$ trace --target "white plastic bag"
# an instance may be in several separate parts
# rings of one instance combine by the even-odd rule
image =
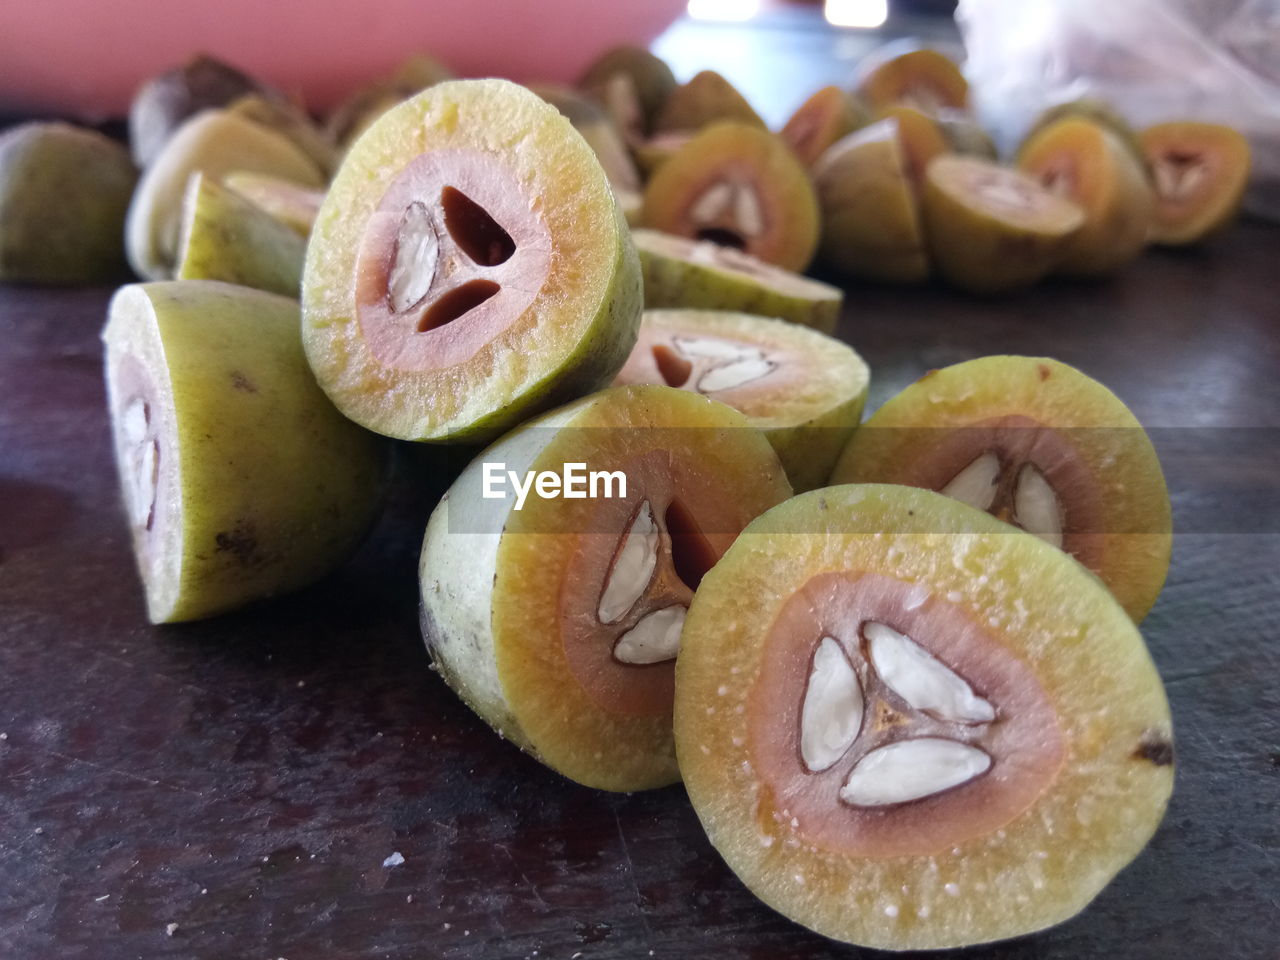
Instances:
[[[977,113],[1003,150],[1012,149],[1046,107],[1088,95],[1108,101],[1136,128],[1171,120],[1200,120],[1231,125],[1249,137],[1253,155],[1253,176],[1246,205],[1252,212],[1280,221],[1280,0],[959,0],[956,16],[967,46],[966,71]]]

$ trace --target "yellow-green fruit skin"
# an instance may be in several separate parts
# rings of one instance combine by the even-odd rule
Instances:
[[[836,288],[824,286],[831,296],[811,298],[792,294],[756,281],[748,274],[664,254],[648,244],[646,239],[654,232],[641,229],[635,231],[636,243],[642,269],[645,309],[682,308],[735,311],[785,320],[829,334],[835,329],[843,302],[843,293]],[[818,281],[806,281],[817,287]]]
[[[180,258],[176,271],[176,279],[212,279],[267,290],[297,299],[307,243],[295,230],[229,189],[198,173],[193,175],[186,199]]]
[[[1025,935],[1064,921],[1080,912],[1147,844],[1165,812],[1174,784],[1169,707],[1158,673],[1133,622],[1089,573],[1054,548],[958,501],[913,488],[869,484],[829,487],[793,497],[754,520],[701,582],[685,622],[676,672],[674,720],[677,756],[689,798],[711,842],[747,888],[782,915],[827,937],[871,948],[896,951],[949,949]],[[763,640],[787,601],[817,573],[873,573],[925,586],[929,602],[952,602],[979,623],[993,621],[1003,652],[1027,664],[1056,710],[1066,760],[1033,803],[1002,829],[927,853],[874,858],[812,844],[799,821],[778,815],[755,764],[747,709],[756,686],[771,683]],[[1134,750],[1150,735],[1164,748],[1158,760],[1148,759]]]
[[[921,453],[919,443],[932,431],[964,429],[997,416],[1016,414],[1027,416],[1049,429],[1060,428],[1087,464],[1098,472],[1103,510],[1098,537],[1107,560],[1097,573],[1135,622],[1141,622],[1158,598],[1169,569],[1172,546],[1172,512],[1167,488],[1156,450],[1139,422],[1118,397],[1104,385],[1071,366],[1049,358],[991,355],[933,371],[882,405],[854,435],[836,465],[829,483],[893,483],[903,464]]]
[[[157,387],[155,402],[163,421],[161,461],[177,472],[171,501],[157,504],[161,534],[154,566],[139,555],[150,618],[154,623],[203,619],[314,582],[344,560],[367,532],[380,507],[386,451],[381,440],[340,416],[315,383],[301,350],[298,303],[278,295],[213,281],[175,281],[124,286],[115,296],[103,336],[107,350],[109,399],[114,423],[127,400],[109,371],[126,354],[141,360]],[[135,549],[146,533],[134,526]]]
[[[491,440],[533,415],[606,386],[625,361],[637,335],[643,303],[640,265],[627,221],[591,148],[556,109],[526,89],[502,80],[466,80],[442,82],[386,111],[349,150],[326,195],[308,243],[302,286],[303,343],[316,378],[342,413],[370,429],[398,439],[445,443],[477,443]],[[371,361],[356,317],[354,287],[357,258],[364,229],[388,184],[412,158],[403,131],[431,130],[434,126],[452,136],[474,131],[469,149],[519,157],[523,150],[555,151],[564,168],[533,175],[554,176],[566,192],[562,198],[539,196],[538,204],[590,203],[593,218],[603,216],[608,264],[571,304],[540,297],[526,312],[536,312],[536,323],[515,347],[495,346],[493,363],[472,379],[463,364],[453,374],[459,409],[444,419],[430,411],[437,398],[420,382],[378,370],[382,390],[370,390]],[[569,311],[582,331],[575,341],[566,342],[559,312]],[[556,257],[551,270],[578,271],[581,266]],[[537,128],[534,134],[522,136],[521,127]]]
[[[100,134],[61,123],[31,123],[12,128],[0,136],[0,281],[64,285],[98,282],[120,276],[125,270],[122,236],[125,213],[138,175],[124,147]]]
[[[893,122],[881,121],[838,141],[819,158],[813,172],[822,214],[820,258],[843,275],[907,284],[921,282],[929,275],[929,260],[926,254],[918,205],[906,176],[903,154]]]
[[[1095,206],[1082,199],[1077,200],[1087,213],[1085,223],[1070,241],[1055,269],[1059,273],[1092,277],[1110,272],[1135,259],[1146,246],[1154,213],[1155,199],[1144,158],[1109,128],[1076,115],[1052,122],[1026,141],[1019,151],[1019,167],[1033,176],[1037,173],[1037,154],[1051,152],[1053,137],[1065,138],[1068,130],[1091,131],[1100,154],[1099,165],[1106,170],[1105,197]],[[1077,199],[1074,194],[1068,193],[1070,199]]]
[[[939,273],[954,286],[977,294],[997,294],[1031,285],[1046,275],[1061,263],[1073,238],[1079,234],[1085,216],[1077,208],[1072,218],[1051,229],[994,218],[988,211],[975,209],[964,195],[956,195],[945,183],[940,173],[954,160],[944,155],[931,162],[927,172],[921,204],[926,235],[933,261]]]
[[[138,185],[129,208],[125,228],[126,249],[131,267],[143,280],[171,279],[178,255],[182,200],[191,174],[197,170],[216,179],[235,170],[276,175],[307,187],[322,188],[325,179],[316,164],[287,138],[247,118],[222,110],[207,110],[186,121],[165,144],[160,153],[148,167]]]

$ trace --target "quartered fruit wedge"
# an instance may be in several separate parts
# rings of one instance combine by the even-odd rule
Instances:
[[[440,674],[476,712],[503,735],[557,771],[587,786],[626,791],[660,786],[678,780],[671,733],[674,661],[686,610],[701,578],[751,519],[791,494],[784,472],[767,440],[735,410],[695,394],[658,385],[609,389],[530,421],[482,452],[460,476],[433,513],[425,535],[420,562],[423,632]],[[563,472],[575,463],[587,474],[622,472],[624,487],[601,476],[592,496],[544,498],[539,487],[522,502],[514,495],[486,498],[486,472],[524,477]]]
[[[745,414],[751,423],[763,431],[778,454],[796,491],[823,485],[860,418],[869,383],[869,369],[855,351],[839,341],[783,321],[734,312],[674,309],[645,311],[636,348],[615,381],[619,384],[651,383],[680,388],[724,402]]]
[[[902,486],[847,485],[799,495],[753,521],[703,581],[686,619],[676,678],[675,725],[677,753],[688,794],[714,846],[747,887],[774,909],[828,937],[895,951],[956,947],[1027,934],[1077,914],[1142,849],[1160,822],[1173,785],[1171,718],[1160,679],[1134,623],[1094,577],[1059,551],[964,504],[931,492]]]
[[[331,185],[312,232],[303,281],[304,344],[317,379],[342,412],[370,429],[399,439],[473,442],[491,437],[531,415],[609,383],[633,345],[641,307],[639,262],[607,179],[591,148],[555,108],[525,88],[499,79],[443,82],[385,112],[351,148]]]
[[[931,372],[886,403],[857,431],[833,472],[832,482],[899,483],[936,490],[1005,519],[1069,553],[1097,575],[1137,622],[1150,610],[1166,578],[1171,552],[1171,512],[1168,492],[1156,453],[1140,423],[1112,391],[1074,368],[1047,358],[993,355]]]
[[[226,283],[193,280],[126,285],[113,297],[105,330],[107,390],[116,457],[135,552],[153,623],[208,617],[312,582],[344,561],[371,525],[381,501],[385,448],[380,440],[340,415],[315,384],[302,353],[298,302],[278,295]]]

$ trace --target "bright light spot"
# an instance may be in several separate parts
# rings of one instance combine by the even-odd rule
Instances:
[[[888,17],[888,0],[825,0],[824,15],[827,21],[834,26],[862,28],[875,28],[884,24]],[[694,5],[691,1],[690,8]]]
[[[691,18],[699,20],[728,21],[743,21],[751,19],[758,13],[761,5],[760,0],[688,0],[687,13]]]

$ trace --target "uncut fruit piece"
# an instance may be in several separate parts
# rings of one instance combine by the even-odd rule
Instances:
[[[1079,117],[1069,117],[1050,124],[1024,143],[1018,154],[1018,167],[1057,194],[1074,202],[1085,212],[1085,222],[1070,242],[1057,269],[1070,274],[1095,275],[1111,271],[1136,258],[1147,242],[1155,200],[1143,165],[1110,130],[1096,122]]]
[[[654,122],[653,129],[655,133],[690,131],[698,131],[717,122],[730,121],[763,129],[766,125],[742,94],[727,80],[715,71],[705,70],[698,73],[686,83],[675,88],[666,99]]]
[[[115,452],[134,549],[152,623],[172,622],[212,616],[313,582],[344,561],[370,527],[381,501],[383,442],[339,415],[315,384],[302,353],[298,303],[274,294],[212,281],[174,281],[123,286],[112,299],[105,331],[107,389]]]
[[[1250,151],[1247,139],[1234,129],[1221,125],[1190,122],[1172,122],[1149,127],[1142,132],[1141,141],[1153,179],[1155,199],[1150,238],[1153,243],[1172,246],[1195,243],[1222,229],[1234,219],[1249,179]]]
[[[927,169],[922,208],[925,232],[933,260],[939,272],[955,286],[977,293],[995,293],[1030,285],[1056,267],[1085,223],[1086,216],[1078,205],[1046,189],[1028,175],[976,158],[947,155],[936,158]]]
[[[928,276],[929,266],[918,203],[912,184],[906,151],[898,132],[898,120],[890,118],[873,124],[841,140],[826,151],[812,170],[823,216],[820,253],[822,260],[843,275],[900,283],[920,282]]]
[[[1159,675],[1133,622],[1087,571],[1034,537],[1018,535],[982,512],[927,491],[881,484],[820,489],[791,499],[755,520],[703,580],[686,619],[676,677],[675,738],[685,788],[710,840],[748,889],[785,916],[828,937],[889,951],[950,948],[1019,936],[1062,922],[1080,911],[1147,843],[1163,816],[1173,785],[1171,716]]]
[[[248,171],[235,171],[223,176],[223,184],[285,224],[305,238],[309,235],[324,197],[324,191],[303,187],[292,181],[280,177]]]
[[[729,247],[639,228],[631,232],[642,266],[645,304],[648,308],[681,307],[736,311],[777,318],[810,327],[829,334],[834,330],[843,301],[843,290],[772,265]]]
[[[333,143],[342,148],[349,146],[380,115],[404,100],[434,85],[455,78],[452,70],[430,55],[418,54],[407,58],[394,73],[359,90],[337,106],[330,114],[325,125],[325,132]]]
[[[671,731],[673,669],[684,613],[701,578],[750,519],[791,495],[785,476],[767,440],[733,409],[700,396],[659,386],[639,386],[600,392],[525,424],[479,455],[453,485],[432,514],[424,539],[420,565],[423,633],[440,674],[468,705],[503,736],[563,775],[591,787],[619,791],[653,788],[678,781]],[[498,464],[522,479],[530,471],[562,473],[566,463],[584,465],[578,486],[592,470],[624,473],[626,489],[598,486],[596,496],[545,498],[532,490],[521,507],[506,486],[506,497],[484,498],[486,464]]]
[[[273,95],[255,79],[235,68],[206,55],[197,55],[182,66],[153,77],[138,90],[131,105],[128,121],[130,143],[134,160],[139,167],[145,168],[157,157],[172,134],[189,118],[206,109],[222,107],[246,95],[258,93]]]
[[[293,229],[235,193],[197,171],[192,176],[185,199],[176,278],[186,280],[218,280],[269,291],[297,299],[307,242]]]
[[[654,173],[646,187],[643,219],[646,226],[657,230],[739,249],[760,259],[799,273],[809,265],[817,245],[819,225],[818,202],[806,169],[779,137],[764,129],[731,122],[713,124],[692,139]]]
[[[991,356],[933,371],[886,403],[856,433],[832,475],[832,483],[867,482],[899,483],[937,490],[988,511],[1064,549],[1097,575],[1136,621],[1140,621],[1152,607],[1167,575],[1171,548],[1171,512],[1168,492],[1155,450],[1139,422],[1111,390],[1072,367],[1047,358]]]
[[[325,178],[312,160],[284,137],[249,119],[221,110],[209,110],[189,119],[168,141],[161,152],[143,174],[129,207],[125,228],[125,242],[129,263],[137,274],[150,280],[171,277],[177,258],[183,199],[191,173],[198,170],[217,180],[230,171],[248,171],[278,176],[312,188],[323,188]]]
[[[617,125],[628,136],[642,137],[650,132],[658,112],[676,86],[675,77],[666,62],[643,48],[625,45],[610,49],[591,63],[578,82],[578,86],[601,103]]]
[[[870,54],[859,66],[859,77],[855,85],[855,94],[877,115],[886,108],[896,105],[913,106],[929,114],[945,108],[964,109],[968,107],[968,84],[956,63],[943,54],[908,41],[891,43]]]
[[[440,83],[385,113],[351,149],[330,187],[310,239],[303,283],[304,344],[317,379],[343,413],[373,430],[400,439],[474,443],[492,437],[536,413],[609,384],[634,344],[642,303],[639,260],[604,172],[589,146],[556,109],[523,87],[499,79]]]
[[[660,383],[700,394],[730,405],[745,415],[752,425],[762,430],[779,457],[795,490],[808,490],[823,484],[861,417],[869,382],[868,367],[853,349],[827,336],[772,318],[715,310],[647,310],[643,316],[639,339],[626,365],[615,380],[615,384]]]
[[[327,175],[336,168],[338,159],[337,149],[306,113],[296,105],[287,101],[258,94],[249,94],[234,101],[226,107],[228,111],[259,123],[287,138],[313,161],[317,167]]]
[[[125,271],[122,237],[125,212],[138,175],[124,147],[99,133],[61,123],[35,122],[15,126],[0,134],[0,281],[57,284],[91,283],[115,278]]]
[[[806,166],[811,167],[826,149],[843,137],[866,125],[870,119],[851,95],[836,86],[827,86],[819,89],[797,108],[779,133]]]

